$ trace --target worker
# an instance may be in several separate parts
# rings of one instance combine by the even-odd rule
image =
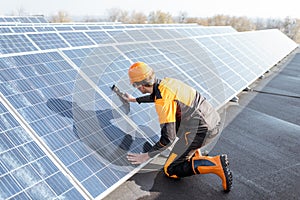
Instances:
[[[126,93],[126,98],[128,102],[146,103],[154,102],[161,128],[160,139],[148,152],[138,154],[132,153],[128,153],[127,158],[132,164],[140,164],[148,160],[166,149],[178,138],[172,149],[168,158],[165,163],[163,168],[166,175],[171,178],[180,178],[197,174],[203,174],[212,173],[217,175],[221,178],[224,191],[230,192],[232,184],[232,174],[229,168],[229,162],[226,154],[210,157],[212,156],[202,155],[200,148],[206,143],[207,136],[211,135],[215,135],[219,133],[220,117],[218,113],[204,97],[194,89],[181,81],[173,78],[169,78],[157,79],[153,69],[143,62],[136,62],[130,66],[128,72],[130,83],[142,93],[147,95],[136,98]]]

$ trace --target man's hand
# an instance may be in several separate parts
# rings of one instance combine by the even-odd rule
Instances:
[[[145,162],[151,158],[149,156],[148,153],[134,154],[136,153],[128,153],[127,157],[128,161],[132,164],[140,164]]]
[[[123,96],[123,98],[129,102],[136,102],[136,97],[135,99],[132,95],[125,93]]]

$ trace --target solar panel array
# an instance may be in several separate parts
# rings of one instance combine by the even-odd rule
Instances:
[[[3,23],[7,24],[10,23],[14,24],[23,23],[48,23],[46,19],[42,16],[0,16],[0,24]]]
[[[120,100],[116,94],[111,91],[111,87],[114,83],[123,91],[139,96],[138,92],[128,84],[127,70],[131,63],[137,61],[144,61],[154,68],[159,78],[167,76],[178,78],[195,87],[218,109],[297,47],[297,45],[278,30],[271,30],[239,33],[230,27],[203,27],[192,25],[169,25],[137,27],[139,25],[111,25],[115,28],[106,29],[103,24],[99,30],[75,30],[73,25],[56,25],[50,26],[56,30],[45,30],[43,26],[24,26],[18,33],[12,32],[0,34],[1,49],[0,53],[0,111],[0,140],[0,199],[37,199],[41,197],[73,199],[100,199],[142,168],[128,163],[126,158],[127,152],[143,152],[159,138],[159,126],[153,105],[149,104],[141,106],[136,104],[131,104],[130,108]],[[65,27],[60,30],[56,27]]]

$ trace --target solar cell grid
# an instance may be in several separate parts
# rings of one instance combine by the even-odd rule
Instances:
[[[147,41],[150,39],[139,30],[127,30],[126,32],[133,38],[134,38],[135,41]]]
[[[29,36],[41,50],[51,49],[64,48],[69,47],[69,46],[66,42],[61,39],[57,33],[41,33],[37,34],[28,34],[28,38]]]
[[[229,62],[228,64],[222,60],[227,59],[229,59],[230,55],[219,47],[212,39],[208,38],[198,38],[197,41],[201,44],[203,44],[208,51],[211,52],[210,57],[211,55],[211,59],[215,65],[216,66],[218,66],[218,69],[223,71],[219,71],[219,72],[221,76],[229,85],[233,87],[235,91],[238,91],[239,89],[244,87],[247,83],[244,79],[242,75],[245,72],[244,76],[247,72],[242,68],[238,69],[237,68],[238,72],[230,68],[232,67]],[[222,73],[223,75],[225,68],[227,73],[226,77],[222,76]]]
[[[80,32],[63,32],[59,34],[70,44],[70,45],[74,47],[79,46],[83,46],[94,45],[94,44],[84,33]]]
[[[247,82],[252,82],[255,78],[256,80],[257,76],[261,70],[260,66],[253,60],[248,57],[243,50],[239,49],[233,42],[228,41],[227,37],[225,36],[215,36],[217,37],[213,37],[213,40],[223,48],[231,54],[234,58],[235,63],[237,64],[237,67],[233,68],[235,71],[239,72],[239,69],[237,68],[243,68],[243,69],[248,72],[244,74],[241,73]],[[233,66],[234,66],[234,64],[230,65]],[[238,62],[238,63],[236,62],[237,60]]]
[[[86,26],[73,26],[71,27],[75,30],[88,30],[88,27]]]
[[[80,199],[84,199],[81,195],[74,187],[37,144],[32,138],[13,117],[0,101],[1,134],[0,132],[0,166],[1,171],[0,176],[0,197],[4,199],[15,199],[19,198],[26,199],[57,198],[68,198],[75,195]]]
[[[15,53],[22,52],[34,51],[38,49],[34,46],[32,44],[24,35],[0,35],[0,53],[3,54]]]
[[[32,27],[11,27],[11,28],[15,33],[19,33],[32,32],[36,32],[36,30]]]
[[[43,27],[35,27],[35,29],[39,32],[44,32],[55,31],[54,27],[45,26]]]
[[[10,28],[6,27],[0,27],[0,31],[1,35],[3,33],[12,33],[13,32]]]
[[[100,32],[96,31],[90,31],[85,33],[91,38],[98,44],[104,44],[110,41],[112,41],[111,36],[107,34],[107,33],[103,31],[104,32],[100,31],[102,32],[98,31]]]
[[[84,186],[91,196],[95,197],[99,195],[123,177],[131,172],[133,168],[127,161],[126,156],[128,150],[135,152],[143,151],[143,146],[147,139],[143,136],[123,119],[119,119],[118,124],[112,124],[113,117],[119,116],[118,112],[112,110],[111,104],[107,103],[105,99],[98,94],[98,99],[94,100],[89,98],[84,103],[81,93],[90,94],[95,98],[95,91],[92,87],[84,88],[89,85],[82,79],[78,79],[78,75],[74,69],[66,63],[62,66],[57,62],[64,62],[64,59],[56,52],[47,53],[27,55],[33,57],[34,63],[29,64],[25,64],[20,60],[24,60],[24,56],[17,56],[1,59],[2,63],[12,62],[16,65],[7,66],[1,71],[10,74],[12,66],[15,66],[15,70],[20,74],[24,72],[19,71],[19,65],[25,66],[28,71],[25,76],[11,77],[9,82],[3,80],[1,75],[1,90],[20,114],[28,123],[36,133],[47,145],[64,165],[80,183]],[[85,159],[95,157],[95,165],[103,166],[95,171],[90,167],[91,163],[85,163]],[[76,95],[79,95],[80,101],[84,104],[75,104],[71,102],[76,100]],[[121,122],[126,125],[126,133],[118,126]],[[60,186],[54,189],[60,190],[69,189],[69,185],[64,186]],[[25,163],[21,156],[18,161],[24,166]],[[93,106],[86,105],[94,101],[98,104]],[[106,107],[101,106],[96,110],[97,105],[102,105],[106,103]],[[74,85],[71,89],[65,85],[68,84]],[[55,184],[56,176],[51,184]],[[16,61],[15,58],[23,58]],[[67,184],[63,180],[61,184]],[[132,135],[125,134],[130,132]],[[70,105],[73,110],[70,111]],[[82,171],[78,171],[79,167]],[[97,186],[97,190],[93,189]],[[54,68],[53,65],[57,64]]]
[[[264,69],[267,65],[265,60],[260,56],[253,46],[253,45],[248,42],[250,41],[247,41],[247,35],[244,35],[238,34],[233,36],[231,35],[226,36],[231,39],[229,40],[240,48],[239,49],[250,57],[250,59],[255,61],[259,63],[259,67],[263,72],[264,70]],[[258,68],[257,70],[259,70]]]
[[[228,43],[232,48],[228,49],[228,51],[232,51],[232,55],[233,55],[242,62],[243,62],[245,66],[255,74],[255,78],[256,77],[261,74],[264,70],[261,65],[260,62],[259,57],[255,56],[252,51],[243,44],[242,44],[235,39],[230,35],[226,35],[222,37],[226,41],[222,41]]]
[[[132,42],[135,40],[129,36],[126,32],[126,31],[121,30],[117,30],[113,31],[110,30],[106,32],[113,37],[115,41],[119,43],[126,42]],[[110,43],[114,42],[112,41],[108,42]]]
[[[73,29],[69,26],[55,26],[55,28],[54,26],[55,30],[60,31],[72,31]]]
[[[78,65],[81,69],[108,97],[108,98],[113,99],[116,104],[121,105],[121,102],[111,90],[111,86],[115,84],[122,89],[127,89],[123,91],[126,92],[129,88],[133,93],[133,88],[125,86],[128,85],[127,69],[130,63],[115,49],[111,47],[101,47],[97,48],[94,48],[93,51],[80,57],[83,62],[77,62],[78,57],[74,56],[81,49],[69,50],[64,51],[65,54],[70,57],[70,59],[81,65]],[[131,119],[139,125],[143,125],[147,126],[152,118],[153,120],[153,116],[141,117],[141,107],[136,105],[131,105],[129,116]],[[124,53],[128,56],[132,53],[137,60],[139,58],[135,55],[141,53],[144,55],[143,59],[148,59],[147,61],[153,60],[158,61],[159,59],[155,56],[160,54],[157,52],[151,51],[151,57],[148,49],[144,49],[139,52],[136,52],[131,49],[132,47],[136,47],[136,45],[131,46],[123,46],[128,50]],[[156,126],[148,127],[154,129],[156,136],[157,130],[157,124]],[[145,47],[150,45],[144,44],[140,47]],[[152,137],[153,131],[148,137]]]
[[[213,105],[217,105],[219,103],[213,98],[214,94],[209,92],[209,85],[207,85],[206,78],[203,77],[204,72],[207,71],[206,66],[201,63],[194,58],[188,51],[179,44],[180,40],[179,39],[179,43],[176,39],[175,41],[155,42],[153,44],[159,51],[165,55],[165,56],[173,65],[177,66],[176,69],[179,73],[185,74],[186,77],[181,79],[196,89],[210,101]],[[191,45],[196,42],[190,41]],[[202,49],[193,49],[198,51]],[[164,73],[168,73],[167,69]]]
[[[264,49],[265,41],[263,40],[267,40],[267,38],[263,38],[261,34],[261,31],[260,31],[256,34],[254,34],[251,32],[245,36],[245,39],[243,39],[243,42],[245,42],[249,48],[250,48],[262,59],[265,64],[265,66],[271,66],[274,64],[273,61],[276,58],[274,57],[269,55],[269,53]],[[268,36],[271,38],[272,38],[272,36]],[[275,45],[275,40],[274,43]],[[246,38],[246,42],[245,40]]]

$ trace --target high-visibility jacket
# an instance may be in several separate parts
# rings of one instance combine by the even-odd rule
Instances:
[[[198,120],[195,125],[207,126],[208,131],[212,129],[219,123],[220,119],[219,115],[216,110],[212,107],[210,103],[194,89],[188,85],[179,80],[171,78],[165,78],[161,80],[157,80],[153,86],[153,93],[149,95],[136,98],[138,103],[154,102],[157,114],[159,119],[161,130],[161,135],[160,139],[152,148],[149,152],[149,154],[151,157],[163,150],[175,140],[177,132],[180,126],[184,126],[189,124],[189,121],[193,121]]]

